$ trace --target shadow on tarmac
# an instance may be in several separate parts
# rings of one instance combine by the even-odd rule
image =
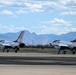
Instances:
[[[33,57],[31,56],[27,57],[29,56],[25,57],[27,56],[22,57],[18,56],[0,56],[0,64],[8,64],[21,65],[76,65],[76,57],[59,57],[55,56],[57,57],[53,56],[48,56],[46,57],[47,56],[39,57],[41,56],[37,57],[39,56]]]

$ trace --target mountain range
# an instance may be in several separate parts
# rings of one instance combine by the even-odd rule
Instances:
[[[23,38],[23,42],[28,45],[36,45],[41,44],[39,45],[44,44],[42,45],[47,44],[48,44],[55,40],[59,40],[68,41],[66,42],[76,39],[76,32],[70,32],[66,34],[59,35],[51,34],[37,34],[34,32],[32,33],[26,30],[25,29],[25,33]],[[15,32],[17,33],[10,33],[0,34],[0,39],[3,39],[9,41],[7,40],[11,41],[16,40],[20,32]]]

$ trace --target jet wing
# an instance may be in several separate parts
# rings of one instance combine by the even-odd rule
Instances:
[[[6,46],[12,47],[11,46],[10,44],[0,44],[0,48],[2,48]]]
[[[4,44],[6,43],[2,44],[2,46],[12,46],[9,44]]]
[[[69,47],[67,46],[69,45],[65,44],[60,43],[60,44],[57,45],[60,46]]]
[[[66,44],[58,44],[53,46],[56,48],[60,48],[61,46],[64,47],[70,47]]]

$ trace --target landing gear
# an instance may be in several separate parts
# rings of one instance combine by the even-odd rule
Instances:
[[[58,52],[59,55],[61,50],[62,52],[63,50],[63,54],[66,54],[66,48],[62,47],[61,46]]]
[[[76,50],[76,47],[71,48],[66,48],[68,47],[64,48],[66,47],[60,47],[60,50],[59,48],[58,54],[60,54],[60,51],[63,51],[63,54],[66,54],[67,49],[68,49],[73,53],[71,54],[75,54]]]
[[[72,51],[72,54],[75,54],[75,51]]]
[[[7,51],[6,52],[8,53],[10,49],[11,48],[6,46],[3,48],[3,52]]]
[[[65,51],[64,49],[63,54],[66,54],[66,50]]]
[[[17,52],[19,49],[20,48],[16,46],[16,47],[13,48],[13,49],[15,52],[16,54]]]
[[[6,45],[3,49],[3,52],[7,51],[6,52],[8,53],[10,49],[12,49],[11,47],[7,46]],[[13,49],[15,52],[16,54],[19,49],[18,45],[17,47],[16,45]]]
[[[76,51],[76,47],[73,47],[71,50],[73,55],[74,54],[75,54]]]

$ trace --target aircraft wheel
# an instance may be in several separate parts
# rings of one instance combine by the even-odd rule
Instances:
[[[66,54],[66,51],[63,51],[63,54]]]
[[[7,50],[7,52],[8,54],[9,50]]]
[[[17,53],[17,50],[15,50],[15,53]]]
[[[75,55],[76,48],[76,47],[75,47],[71,49],[73,55],[74,53]]]
[[[19,49],[18,47],[14,47],[13,49],[15,52],[16,54]]]
[[[5,52],[5,50],[2,51]]]
[[[3,49],[3,52],[7,51],[8,53],[9,51],[9,49],[6,45]]]
[[[72,51],[72,54],[75,54],[75,51]]]

